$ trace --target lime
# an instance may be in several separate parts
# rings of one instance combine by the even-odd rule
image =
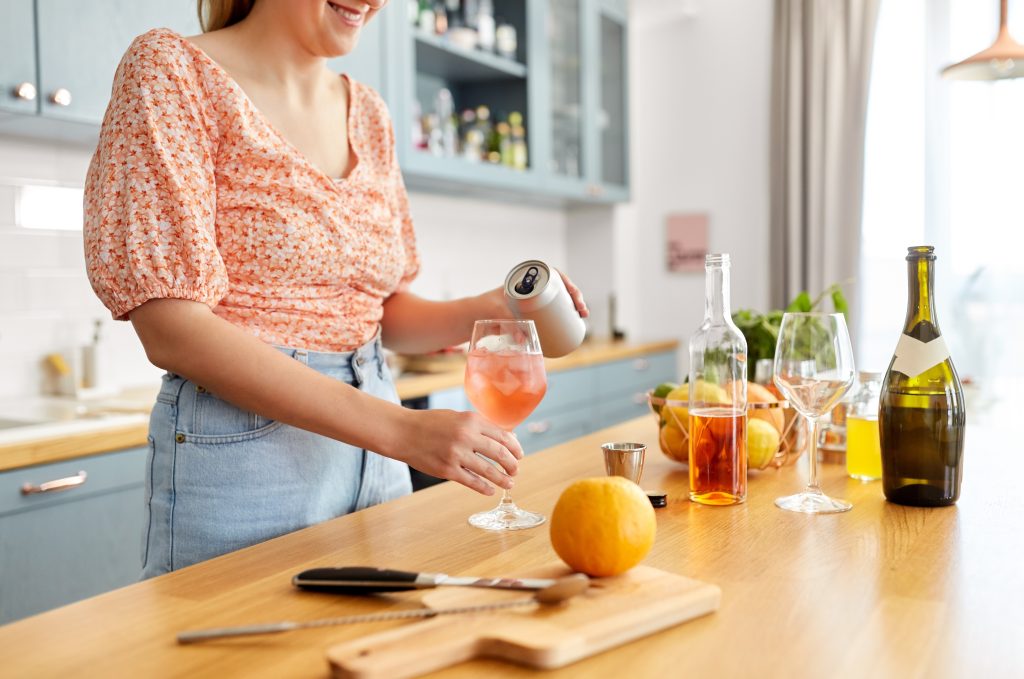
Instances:
[[[669,382],[664,382],[655,387],[651,395],[656,398],[664,398],[672,391],[678,387],[677,383]],[[656,414],[661,414],[661,405],[652,403],[652,407]]]

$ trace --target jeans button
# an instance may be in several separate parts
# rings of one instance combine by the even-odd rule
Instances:
[[[361,355],[356,357],[356,365],[362,367],[360,366],[364,365],[365,361],[364,357]]]

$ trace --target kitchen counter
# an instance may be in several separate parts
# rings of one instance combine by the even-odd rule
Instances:
[[[847,478],[842,467],[823,465],[824,491],[853,501],[854,509],[846,514],[811,516],[782,512],[772,500],[801,488],[805,478],[804,465],[751,474],[747,504],[731,507],[704,507],[686,501],[686,470],[657,452],[654,420],[647,416],[530,456],[522,464],[514,495],[521,506],[548,514],[570,480],[603,474],[599,443],[608,440],[638,440],[651,445],[642,486],[669,492],[669,507],[657,510],[659,536],[645,564],[721,586],[723,600],[717,612],[543,676],[547,677],[669,677],[684,669],[689,676],[1021,676],[1024,672],[1024,627],[1019,610],[1024,602],[1024,545],[1019,526],[1024,507],[1008,426],[970,424],[963,493],[958,506],[934,509],[902,507],[884,502],[879,482],[864,484]],[[4,673],[13,676],[183,676],[328,677],[325,649],[337,643],[414,620],[317,629],[180,647],[173,641],[178,630],[381,611],[403,607],[402,598],[360,598],[300,592],[290,586],[290,576],[306,568],[328,565],[369,565],[456,574],[516,575],[557,563],[546,527],[512,534],[491,534],[468,527],[465,517],[495,502],[448,483],[188,568],[0,628]],[[435,675],[448,677],[525,676],[528,671],[496,661],[475,661]]]
[[[565,357],[545,360],[545,367],[549,373],[641,356],[646,354],[677,350],[678,341],[666,341],[642,343],[619,341],[591,340],[586,342],[578,349]],[[430,374],[415,374],[405,373],[396,379],[396,386],[399,396],[402,400],[424,396],[436,391],[462,386],[464,377],[465,361],[455,361],[453,366],[449,369]]]
[[[136,390],[130,395],[136,413],[125,412],[128,408],[121,407],[118,412],[100,419],[73,419],[17,429],[0,430],[0,472],[33,465],[46,464],[145,445],[148,432],[148,410],[155,398],[155,389]],[[675,341],[667,341],[643,343],[602,341],[587,341],[580,349],[565,357],[546,361],[547,371],[552,372],[583,367],[665,351],[674,351],[679,343]],[[426,396],[434,392],[459,386],[463,384],[464,363],[457,363],[449,369],[433,374],[403,374],[396,379],[396,388],[402,400]],[[66,403],[66,399],[50,399],[47,403]],[[0,416],[11,417],[11,413],[0,411]]]

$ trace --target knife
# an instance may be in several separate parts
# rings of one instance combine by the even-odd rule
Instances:
[[[441,573],[422,573],[367,567],[352,567],[310,569],[293,576],[293,585],[304,590],[350,594],[359,594],[405,591],[443,586],[460,586],[518,590],[539,590],[555,584],[556,579],[523,578],[498,578],[456,577]]]

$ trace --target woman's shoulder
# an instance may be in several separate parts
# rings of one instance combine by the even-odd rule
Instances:
[[[177,79],[192,79],[197,75],[196,48],[190,46],[187,39],[169,29],[157,27],[135,38],[123,56],[119,70],[142,74],[146,73],[173,76]]]
[[[351,88],[351,95],[357,104],[360,115],[374,125],[382,125],[390,127],[391,119],[388,107],[383,98],[376,89],[365,83],[356,80],[349,75],[346,75]]]

